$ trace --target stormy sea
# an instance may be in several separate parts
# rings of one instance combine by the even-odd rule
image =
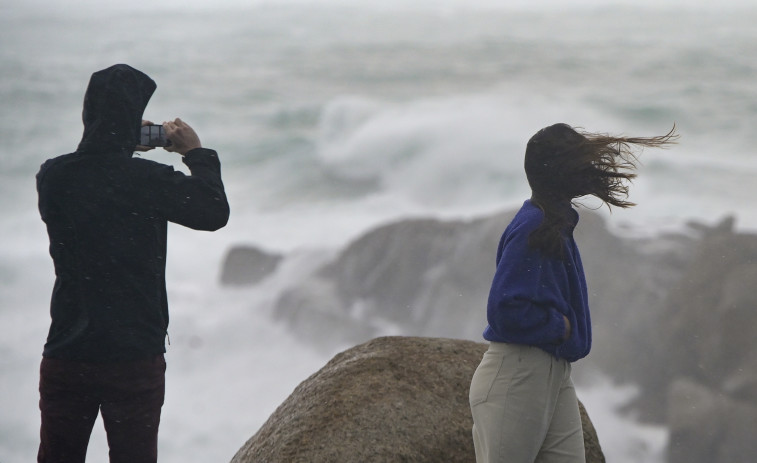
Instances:
[[[45,159],[74,150],[82,134],[81,101],[91,72],[125,62],[149,74],[159,84],[144,117],[157,122],[181,117],[196,129],[204,145],[219,151],[232,214],[228,227],[212,234],[170,226],[167,279],[171,317],[166,399],[161,426],[159,457],[165,463],[227,462],[297,385],[349,344],[315,348],[312,337],[331,337],[328,329],[304,339],[273,313],[276,299],[290,284],[361,235],[386,223],[410,218],[469,219],[516,207],[530,195],[521,164],[527,139],[540,128],[560,121],[592,131],[639,136],[664,135],[675,125],[682,138],[672,149],[644,151],[630,197],[636,208],[610,211],[587,199],[618,235],[639,237],[674,232],[693,219],[708,225],[734,215],[738,230],[757,231],[757,130],[757,27],[757,9],[618,6],[509,7],[481,2],[312,3],[262,2],[244,6],[173,8],[80,8],[28,6],[14,2],[0,5],[0,327],[0,463],[33,462],[39,441],[38,368],[49,323],[49,300],[54,278],[45,229],[36,208],[35,173]],[[597,374],[594,381],[579,384],[579,395],[592,418],[609,463],[664,463],[668,436],[666,426],[646,424],[622,409],[636,394],[635,384],[618,382]],[[286,256],[275,275],[258,285],[231,287],[220,284],[222,262],[230,247],[243,243]],[[90,462],[108,461],[105,435],[99,419],[89,445]],[[176,155],[157,149],[142,156],[186,170]],[[481,244],[491,248],[493,265],[497,242]]]

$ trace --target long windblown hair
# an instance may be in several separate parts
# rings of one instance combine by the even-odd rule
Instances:
[[[536,133],[528,142],[525,157],[525,170],[532,193],[532,201],[545,213],[543,223],[529,235],[529,245],[549,255],[563,257],[563,242],[562,235],[572,224],[572,212],[568,206],[574,199],[588,195],[596,196],[609,207],[629,208],[635,204],[627,200],[629,182],[636,176],[635,172],[638,162],[635,150],[647,147],[665,147],[675,143],[678,138],[674,126],[666,135],[651,137],[625,137],[579,131],[566,124],[560,123],[545,128]]]

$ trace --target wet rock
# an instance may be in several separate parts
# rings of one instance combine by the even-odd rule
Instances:
[[[485,325],[485,305],[494,271],[494,257],[499,236],[511,217],[511,212],[472,221],[442,221],[430,219],[403,220],[374,229],[351,243],[330,262],[303,281],[296,283],[278,299],[275,309],[276,316],[285,320],[293,314],[296,326],[302,316],[315,320],[320,316],[325,320],[345,319],[349,325],[362,324],[363,330],[350,329],[346,331],[328,329],[328,335],[314,340],[316,344],[327,347],[364,342],[376,336],[397,334],[425,336],[443,336],[478,339]],[[313,337],[311,333],[297,332],[301,336]]]
[[[281,255],[266,252],[258,248],[250,246],[239,245],[231,248],[227,253],[222,264],[220,280],[221,284],[231,286],[252,285],[260,281],[275,271],[282,258]]]
[[[692,260],[683,270],[680,279],[672,286],[656,318],[656,323],[650,325],[641,357],[646,375],[639,375],[638,380],[643,388],[643,398],[651,418],[661,422],[665,421],[664,411],[669,409],[666,403],[668,387],[679,377],[689,378],[707,388],[720,391],[737,399],[746,398],[757,406],[757,384],[752,373],[757,362],[757,339],[754,335],[754,328],[757,324],[757,294],[753,289],[757,276],[757,235],[735,232],[727,223],[710,229],[690,249]]]
[[[757,407],[752,403],[732,399],[720,391],[712,390],[690,379],[681,378],[674,381],[669,388],[668,412],[670,431],[670,442],[668,450],[668,463],[706,462],[711,463],[725,463],[753,461],[757,451],[757,441],[754,436],[757,425]]]

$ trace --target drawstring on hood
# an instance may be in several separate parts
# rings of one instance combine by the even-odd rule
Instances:
[[[77,151],[85,154],[104,153],[118,153],[131,157],[136,146],[144,110],[156,88],[156,83],[144,73],[125,64],[118,64],[92,74],[85,95],[82,116],[84,127],[84,133]]]

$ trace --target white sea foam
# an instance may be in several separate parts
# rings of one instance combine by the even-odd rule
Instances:
[[[600,374],[595,374],[592,379],[590,386],[577,388],[577,393],[591,419],[594,426],[597,431],[599,441],[608,462],[643,463],[664,463],[668,438],[668,432],[664,426],[646,425],[639,423],[635,416],[621,411],[622,407],[628,404],[636,395],[638,391],[633,385],[618,385]]]

